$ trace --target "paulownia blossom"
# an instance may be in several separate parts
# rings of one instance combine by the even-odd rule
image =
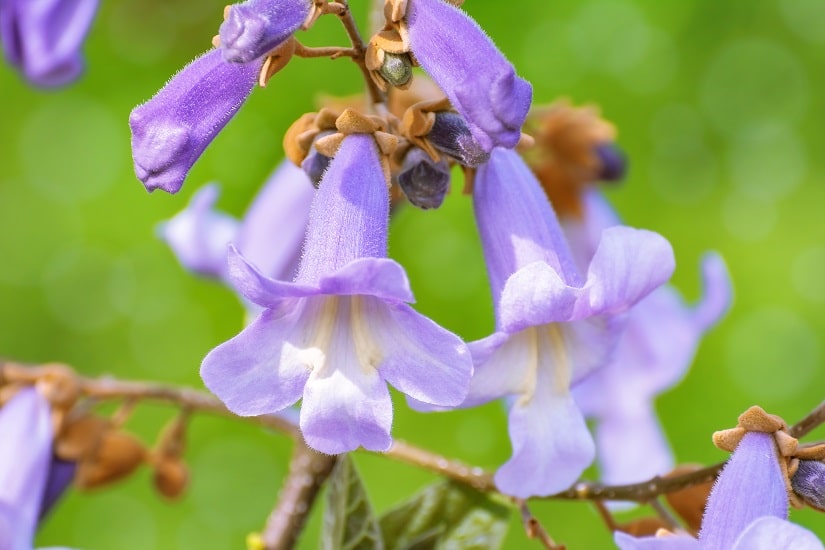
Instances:
[[[656,395],[678,383],[689,368],[702,337],[726,312],[731,300],[731,288],[724,262],[717,254],[707,254],[702,262],[704,295],[696,305],[687,307],[678,292],[670,285],[662,286],[643,299],[629,311],[626,326],[611,360],[606,366],[585,379],[574,388],[573,396],[584,414],[597,420],[595,435],[602,479],[607,484],[635,483],[668,472],[673,466],[672,454],[657,420],[653,404]],[[586,266],[596,252],[602,231],[619,224],[618,218],[598,191],[592,190],[584,194],[582,216],[563,220],[562,225],[580,266]]]
[[[213,49],[200,56],[180,71],[149,101],[135,108],[130,115],[129,123],[132,134],[132,153],[136,175],[150,192],[159,188],[171,193],[179,191],[188,172],[205,149],[234,115],[250,94],[258,78],[262,61],[256,60],[249,63],[227,63],[219,50]]]
[[[355,134],[345,137],[323,178],[313,201],[301,265],[294,282],[284,282],[265,277],[236,252],[231,252],[229,274],[238,290],[249,300],[266,308],[258,318],[234,338],[212,350],[204,360],[200,372],[206,384],[237,415],[258,415],[281,410],[301,399],[300,427],[307,444],[322,453],[337,454],[361,447],[380,451],[389,449],[392,408],[387,382],[418,401],[443,406],[456,406],[465,398],[472,370],[470,356],[461,340],[405,304],[413,299],[403,267],[386,257],[389,199],[377,146],[371,135]]]
[[[813,533],[788,521],[789,501],[773,434],[749,431],[742,439],[717,481],[709,498],[698,539],[682,534],[636,538],[621,532],[615,532],[615,541],[621,550],[773,550],[782,549],[805,550],[823,550],[823,545]]]
[[[312,4],[311,0],[249,0],[241,3],[229,6],[226,19],[220,27],[220,47],[227,62],[248,63],[265,55],[288,39],[302,25],[309,15]]]
[[[468,398],[461,406],[472,406],[502,397],[509,398],[509,430],[514,455],[496,472],[495,483],[505,493],[523,498],[554,493],[571,485],[594,459],[594,445],[583,417],[570,392],[571,385],[606,362],[620,329],[619,315],[668,279],[674,268],[673,252],[666,240],[656,233],[624,227],[606,229],[584,276],[579,272],[551,207],[536,179],[515,151],[495,149],[489,162],[479,167],[474,188],[474,205],[496,308],[496,333],[470,345],[475,368]]]
[[[306,174],[289,162],[284,162],[272,174],[240,221],[213,208],[218,196],[217,185],[205,186],[194,194],[187,208],[161,226],[160,233],[185,268],[203,276],[221,279],[229,283],[227,268],[227,246],[231,241],[251,264],[267,276],[281,280],[292,280],[297,268],[314,189]]]
[[[69,84],[80,76],[84,68],[84,61],[80,50],[98,8],[98,0],[0,0],[0,38],[7,61],[19,70],[28,81],[37,86],[48,88]]]
[[[406,19],[408,25],[410,46],[415,58],[445,93],[454,107],[465,119],[476,140],[487,153],[497,146],[511,148],[516,145],[532,100],[532,87],[527,81],[517,76],[514,68],[479,26],[460,9],[442,0],[408,0]]]
[[[41,513],[53,458],[52,451],[53,434],[50,404],[36,389],[29,387],[20,390],[13,398],[0,409],[0,440],[3,449],[0,453],[0,550],[32,550],[35,533]]]

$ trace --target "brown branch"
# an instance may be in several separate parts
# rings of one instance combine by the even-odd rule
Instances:
[[[459,461],[449,459],[437,454],[408,444],[399,440],[395,440],[391,448],[384,454],[388,457],[420,467],[464,484],[483,492],[498,492],[492,480],[492,474],[479,467],[469,466]]]
[[[811,432],[811,431],[825,422],[825,400],[823,402],[798,422],[789,428],[789,434],[796,438],[800,438]]]
[[[294,55],[304,58],[311,58],[328,57],[332,59],[336,59],[340,57],[349,57],[354,58],[358,56],[359,52],[354,48],[337,47],[333,46],[327,47],[309,47],[304,45],[299,42],[295,41],[295,48]]]
[[[294,547],[315,501],[324,483],[331,473],[336,461],[336,457],[322,454],[311,449],[306,445],[301,437],[297,437],[289,469],[289,473],[280,495],[276,506],[268,518],[260,540],[266,550],[286,550]]]
[[[519,508],[520,513],[527,537],[531,539],[536,539],[548,550],[565,550],[565,546],[561,545],[557,545],[540,523],[532,514],[525,500],[519,499],[513,499],[514,504]]]
[[[342,7],[337,14],[351,42],[353,50],[358,53],[352,57],[363,74],[372,103],[377,104],[385,103],[386,99],[386,95],[377,86],[373,81],[365,62],[366,44],[361,36],[349,6],[345,0],[333,3]]]

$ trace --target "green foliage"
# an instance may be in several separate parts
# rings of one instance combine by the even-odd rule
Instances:
[[[380,531],[368,500],[366,490],[352,461],[348,455],[341,455],[328,481],[327,505],[324,513],[321,547],[327,550],[375,550],[384,548]]]
[[[427,549],[450,550],[456,549],[471,550],[487,550],[501,548],[508,525],[509,507],[490,499],[487,495],[450,481],[444,481],[429,486],[415,496],[384,514],[379,521],[387,550],[423,550]]]

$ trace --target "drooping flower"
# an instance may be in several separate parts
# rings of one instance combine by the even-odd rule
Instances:
[[[263,62],[257,59],[249,63],[227,63],[219,50],[213,49],[194,60],[180,71],[150,100],[134,109],[130,115],[129,122],[132,135],[132,152],[136,175],[150,192],[158,188],[174,194],[180,189],[188,172],[205,149],[234,115],[250,94],[258,77]]]
[[[240,221],[212,208],[218,196],[218,186],[209,185],[197,191],[186,208],[160,227],[161,235],[185,268],[203,276],[221,279],[228,283],[227,246],[232,242],[249,262],[267,276],[280,280],[292,280],[296,271],[314,190],[310,180],[303,171],[289,162],[283,162],[272,174]]]
[[[230,275],[237,289],[249,300],[267,309],[236,337],[214,349],[204,360],[200,372],[208,388],[221,398],[230,410],[240,415],[258,415],[280,410],[303,398],[299,424],[307,444],[319,451],[333,455],[359,448],[386,450],[391,443],[392,408],[387,383],[421,402],[454,407],[464,399],[472,370],[471,360],[463,342],[405,304],[413,299],[403,267],[386,257],[389,204],[386,182],[375,140],[368,134],[353,134],[345,137],[321,182],[313,201],[302,260],[294,283],[284,282],[265,277],[233,250],[230,254]]]
[[[702,262],[704,297],[694,306],[688,307],[675,289],[668,285],[658,288],[629,311],[625,329],[609,364],[575,386],[573,394],[584,414],[597,420],[595,433],[602,480],[609,484],[635,483],[668,472],[673,466],[672,455],[657,420],[653,404],[656,395],[675,385],[689,368],[702,337],[726,312],[731,300],[731,287],[724,261],[717,254],[707,254]],[[618,218],[598,191],[590,190],[582,194],[582,215],[580,219],[574,216],[566,217],[561,223],[580,266],[586,266],[596,252],[602,231],[619,223]]]
[[[7,61],[19,70],[28,81],[37,86],[48,88],[69,84],[81,75],[84,68],[84,61],[80,50],[98,8],[98,0],[2,0],[0,4],[0,38]]]
[[[620,314],[669,278],[674,268],[673,253],[667,241],[654,232],[614,226],[603,233],[599,247],[584,275],[578,270],[556,218],[535,177],[515,152],[496,148],[489,162],[479,168],[473,195],[475,210],[496,309],[496,333],[469,345],[476,369],[464,407],[503,397],[510,398],[509,427],[514,456],[497,471],[495,481],[501,491],[520,497],[551,494],[570,486],[594,458],[594,446],[583,417],[570,393],[571,385],[606,362],[621,325]]]
[[[621,550],[774,550],[779,549],[820,550],[824,547],[813,533],[788,521],[789,505],[784,476],[781,470],[774,437],[769,433],[749,432],[744,436],[716,482],[708,501],[698,540],[684,534],[668,534],[664,536],[635,538],[622,532],[616,532],[613,538]]]
[[[514,68],[477,24],[458,8],[443,0],[408,0],[406,17],[410,46],[415,58],[445,93],[456,110],[465,118],[474,137],[487,153],[497,146],[511,148],[519,141],[521,128],[527,115],[532,99],[532,87],[528,82],[516,75]]]
[[[220,46],[226,61],[238,63],[248,63],[267,54],[281,44],[300,28],[309,15],[313,3],[309,0],[249,0],[245,2],[229,6],[227,17],[219,29]]]
[[[0,410],[0,438],[3,450],[0,454],[0,547],[4,550],[32,550],[35,531],[37,527],[53,457],[52,452],[53,433],[49,403],[36,389],[29,387],[20,390]]]

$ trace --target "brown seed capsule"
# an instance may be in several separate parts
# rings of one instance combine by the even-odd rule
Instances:
[[[76,477],[77,487],[84,489],[88,489],[112,483],[129,475],[145,460],[146,451],[142,443],[132,435],[122,432],[109,432],[104,435],[97,451],[93,457],[80,462]]]
[[[618,530],[636,537],[654,536],[660,529],[667,529],[668,525],[660,518],[656,517],[643,517],[618,526]]]
[[[158,492],[167,498],[174,499],[179,497],[187,487],[189,478],[188,469],[182,461],[174,458],[166,457],[159,459],[155,464],[155,469],[153,477],[153,483]]]
[[[713,486],[713,482],[709,481],[704,483],[685,488],[677,491],[667,493],[665,496],[670,506],[685,522],[690,529],[695,533],[699,531],[707,499]],[[703,468],[703,465],[691,464],[680,465],[664,477],[673,477],[697,471]]]
[[[66,420],[61,431],[55,439],[55,453],[59,458],[69,461],[80,461],[93,455],[97,450],[104,434],[109,428],[109,420],[90,414],[82,414],[78,415],[70,415]]]

